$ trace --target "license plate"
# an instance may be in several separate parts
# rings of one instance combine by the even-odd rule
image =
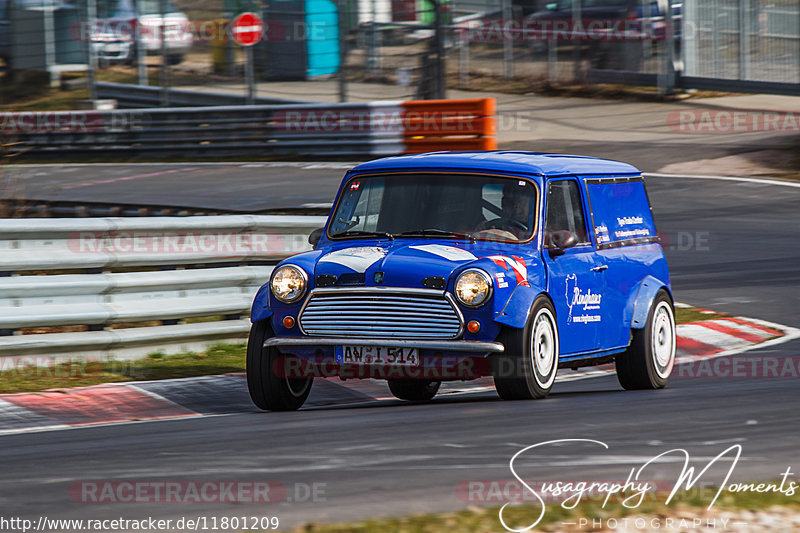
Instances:
[[[105,52],[108,53],[117,53],[121,52],[122,49],[120,45],[116,45],[112,44],[110,45],[106,45],[105,48]]]
[[[341,364],[372,365],[413,366],[419,366],[418,348],[398,347],[372,346],[344,345],[346,346],[335,346],[334,352],[336,361]]]

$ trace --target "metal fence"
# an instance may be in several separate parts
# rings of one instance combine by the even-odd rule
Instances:
[[[325,217],[239,216],[168,218],[47,219],[3,219],[0,231],[0,357],[38,355],[46,358],[74,354],[82,357],[117,358],[138,357],[154,351],[174,352],[199,349],[210,343],[245,339],[249,330],[248,314],[256,289],[268,281],[274,263],[285,257],[309,249],[307,235],[324,224]]]
[[[154,87],[205,88],[241,96],[247,95],[244,49],[231,41],[231,22],[238,12],[255,11],[265,20],[264,40],[253,47],[254,83],[267,85],[271,97],[314,101],[435,98],[443,96],[443,87],[479,90],[514,84],[520,91],[547,82],[615,82],[660,85],[665,92],[673,86],[791,92],[800,79],[800,5],[794,0],[609,0],[590,2],[527,0],[284,0],[265,4],[244,0],[173,0],[82,0],[69,4],[54,0],[10,0],[5,18],[16,22],[0,29],[0,56],[9,56],[22,69],[33,63],[67,63],[51,67],[57,71],[89,61],[98,80]],[[160,92],[159,103],[173,105],[168,91]],[[733,85],[712,81],[743,80],[751,84]],[[4,34],[12,43],[3,51]],[[303,86],[280,84],[303,80]]]
[[[187,107],[100,111],[0,113],[0,133],[19,157],[36,159],[161,157],[168,156],[250,156],[306,154],[323,157],[393,155],[441,150],[487,150],[496,149],[495,100],[490,98],[437,101],[401,101],[368,103],[268,105]],[[134,105],[146,96],[124,85],[100,84],[99,89],[122,99],[132,92]],[[195,102],[215,96],[194,93]]]
[[[685,0],[686,19],[692,23],[687,27],[685,38],[685,75],[726,80],[740,80],[800,83],[800,3],[794,0]]]

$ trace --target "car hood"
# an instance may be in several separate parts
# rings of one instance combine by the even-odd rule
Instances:
[[[524,249],[520,246],[495,243],[438,242],[425,239],[417,239],[364,244],[339,244],[316,251],[307,268],[313,266],[313,277],[318,281],[321,276],[330,276],[327,281],[332,284],[334,277],[338,286],[349,285],[422,288],[424,278],[443,278],[445,282],[450,279],[453,273],[471,266],[483,267],[491,271],[496,270],[498,262],[515,257],[524,265],[525,261],[516,254],[522,254]]]

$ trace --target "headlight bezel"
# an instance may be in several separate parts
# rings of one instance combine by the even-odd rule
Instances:
[[[469,308],[478,308],[482,306],[490,300],[493,293],[493,281],[491,276],[485,271],[479,268],[468,268],[459,274],[455,281],[454,288],[454,296],[458,303]],[[459,283],[465,275],[470,274],[472,273],[478,274],[484,281],[487,285],[486,296],[478,302],[469,303],[464,301],[460,296],[458,289]]]
[[[270,293],[280,302],[284,304],[291,304],[296,303],[304,297],[308,290],[309,281],[307,273],[301,268],[295,265],[287,264],[276,268],[271,277],[269,283]],[[286,270],[292,270],[298,273],[302,282],[302,287],[294,297],[290,298],[284,298],[278,295],[275,289],[275,280],[281,272]]]

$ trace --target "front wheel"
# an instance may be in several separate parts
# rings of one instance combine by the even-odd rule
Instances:
[[[547,298],[539,297],[534,304],[528,324],[522,329],[507,329],[501,337],[506,350],[495,358],[493,371],[496,390],[503,400],[536,399],[547,397],[555,380],[559,361],[559,338],[554,308]]]
[[[248,389],[253,403],[262,410],[284,411],[295,410],[302,406],[309,395],[313,379],[312,377],[291,377],[299,372],[300,367],[298,359],[292,356],[280,354],[276,347],[264,347],[264,342],[275,335],[267,320],[262,320],[253,324],[249,335],[246,358],[246,373]]]
[[[436,394],[441,384],[441,381],[431,380],[404,380],[390,379],[387,380],[389,388],[393,395],[400,399],[411,401],[430,401]]]
[[[674,366],[676,350],[676,329],[672,302],[665,290],[661,290],[657,294],[651,306],[644,329],[633,330],[633,338],[627,350],[616,358],[616,370],[619,383],[627,390],[648,389],[659,389],[665,386]]]

